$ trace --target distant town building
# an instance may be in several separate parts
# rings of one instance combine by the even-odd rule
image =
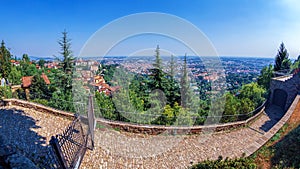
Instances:
[[[20,62],[16,60],[11,60],[11,64],[16,65],[14,66],[19,66],[20,64]]]
[[[92,81],[91,81],[90,85],[94,86],[94,89],[99,92],[101,93],[105,93],[107,95],[111,95],[113,91],[114,92],[120,89],[120,87],[116,86],[117,87],[112,87],[108,85],[105,81],[104,77],[99,75],[95,75],[97,76],[94,76]]]

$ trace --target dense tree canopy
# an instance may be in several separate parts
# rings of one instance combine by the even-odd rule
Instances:
[[[291,63],[288,57],[289,57],[289,55],[286,48],[285,47],[284,43],[282,42],[279,47],[278,52],[275,58],[275,62],[274,69],[275,71],[286,70],[290,68]]]
[[[48,87],[46,83],[43,78],[42,78],[40,74],[35,74],[37,75],[34,75],[31,81],[30,92],[31,92],[30,97],[32,99],[48,99],[52,96],[51,95],[49,92]]]
[[[272,65],[271,64],[268,66],[263,67],[263,69],[262,69],[260,74],[257,80],[257,83],[261,86],[265,88],[267,90],[269,90],[270,86],[271,78],[274,77],[274,69]]]
[[[223,115],[220,122],[229,122],[239,120],[240,115],[247,114],[253,110],[264,101],[265,90],[259,86],[263,86],[267,91],[273,72],[273,68],[271,65],[263,69],[258,80],[259,87],[256,83],[243,85],[243,87],[227,93],[218,100],[220,104],[212,106],[210,97],[198,97],[195,93],[194,89],[190,80],[186,55],[182,64],[177,64],[174,56],[171,56],[169,62],[163,64],[160,54],[159,46],[156,47],[155,54],[155,60],[149,74],[139,74],[124,71],[120,65],[108,65],[102,64],[97,74],[101,74],[110,86],[121,86],[120,90],[117,91],[111,95],[103,92],[96,92],[95,97],[100,116],[108,119],[134,122],[141,123],[167,125],[184,125],[186,126],[195,124],[199,125],[204,124],[207,116],[213,117]],[[30,89],[31,95],[30,99],[52,107],[68,111],[75,111],[73,88],[72,80],[73,76],[74,60],[71,49],[71,42],[65,30],[61,39],[57,42],[61,48],[60,52],[59,69],[48,69],[43,66],[46,61],[42,60],[38,61],[39,69],[35,62],[31,61],[27,54],[24,54],[20,61],[20,66],[16,66],[10,63],[11,56],[2,41],[1,50],[1,56],[0,61],[2,74],[6,75],[9,81],[13,84],[20,84],[20,80],[22,76],[33,76],[32,83]],[[200,89],[200,96],[207,95],[211,88],[209,83],[197,83]],[[52,85],[46,85],[44,81],[41,77],[42,72],[46,73],[50,79]],[[288,55],[283,45],[281,45],[278,56]],[[80,88],[80,91],[74,91],[83,95],[78,97],[86,97],[85,90]],[[286,68],[287,62],[286,58],[281,61],[281,68]],[[24,91],[19,90],[17,96],[24,98]],[[214,108],[215,114],[208,113]],[[84,99],[79,101],[85,103]],[[221,102],[225,103],[223,108]],[[181,68],[181,73],[178,68]],[[162,68],[169,68],[165,70]]]

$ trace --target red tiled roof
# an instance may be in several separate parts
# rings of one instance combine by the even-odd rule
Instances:
[[[46,76],[43,72],[41,76],[42,77],[47,85],[51,84],[50,83],[50,81],[48,77],[47,78],[47,74]]]
[[[30,86],[31,85],[31,81],[33,76],[26,76],[22,77],[22,86],[26,88]]]
[[[32,81],[33,76],[25,76],[23,77],[22,78],[22,87],[26,88],[30,86]],[[47,85],[51,84],[50,83],[50,80],[48,78],[46,74],[45,76],[44,72],[41,76],[44,80]]]

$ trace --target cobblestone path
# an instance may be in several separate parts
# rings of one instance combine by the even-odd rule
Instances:
[[[97,129],[95,132],[95,147],[94,151],[87,151],[82,164],[80,168],[150,168],[185,168],[205,159],[217,159],[219,156],[232,158],[251,154],[260,141],[265,141],[268,135],[274,135],[273,126],[283,115],[282,111],[274,106],[267,110],[255,121],[247,127],[225,132],[218,132],[208,131],[198,135],[171,135],[163,134],[155,136],[122,132],[107,128]],[[24,149],[23,151],[34,152],[49,142],[51,136],[62,132],[71,121],[61,117],[43,113],[25,108],[14,106],[9,107],[5,107],[0,110],[0,131],[10,143],[17,145],[19,149]]]
[[[260,139],[266,140],[265,134],[269,134],[270,130],[283,115],[282,111],[276,107],[272,106],[267,110],[254,122],[250,126],[231,131],[214,133],[213,131],[209,131],[200,135],[180,136],[161,135],[155,136],[140,135],[129,133],[116,131],[112,129],[98,129],[95,133],[95,150],[87,153],[82,165],[88,168],[171,168],[186,168],[200,161],[208,159],[217,159],[219,156],[232,158],[236,157],[240,157],[244,154],[251,154],[252,145],[259,143]]]

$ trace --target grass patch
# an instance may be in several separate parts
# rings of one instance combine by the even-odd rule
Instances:
[[[108,128],[106,126],[98,123],[96,123],[96,127],[97,129],[101,129]]]
[[[276,167],[277,168],[300,168],[300,126],[299,126],[293,130],[274,145],[272,147],[273,151],[274,149],[274,154],[271,159],[272,165]]]

